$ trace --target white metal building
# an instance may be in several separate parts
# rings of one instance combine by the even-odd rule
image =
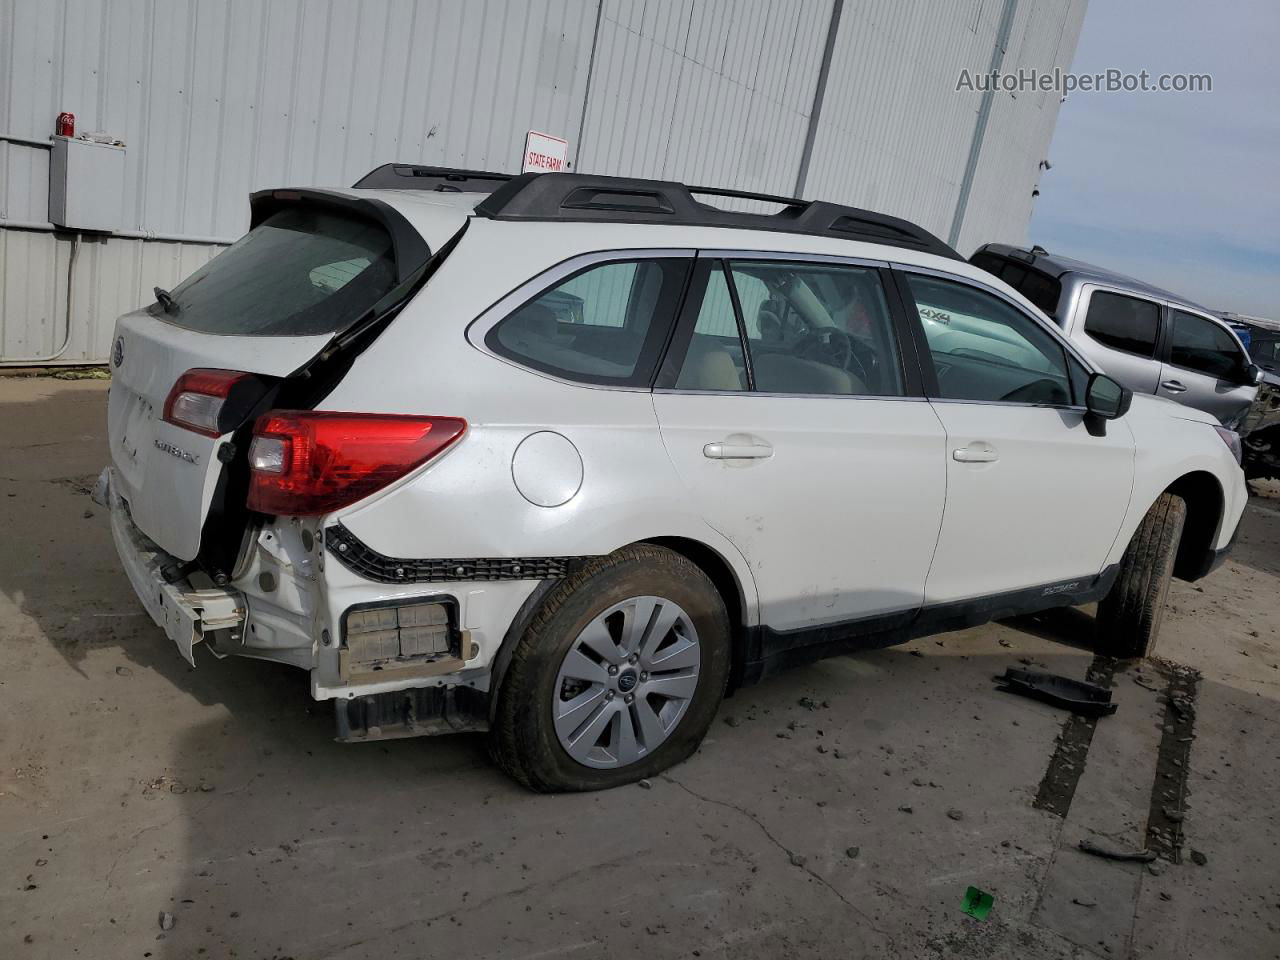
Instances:
[[[386,160],[518,172],[529,129],[567,138],[570,170],[660,178],[845,202],[916,220],[967,253],[983,241],[1022,241],[1059,107],[1058,94],[956,92],[960,71],[1070,68],[1087,0],[86,0],[0,0],[0,364],[104,362],[115,316],[150,300],[152,285],[171,286],[247,229],[249,191],[279,185],[346,185]],[[125,144],[120,167],[60,173],[51,148],[56,115],[74,113],[77,134],[100,132]],[[110,217],[105,231],[88,231],[49,206],[52,174]]]

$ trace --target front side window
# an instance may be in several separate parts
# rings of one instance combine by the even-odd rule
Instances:
[[[1147,358],[1153,357],[1159,330],[1160,306],[1151,301],[1104,291],[1095,291],[1091,294],[1084,331],[1096,341],[1107,347]]]
[[[676,310],[689,260],[680,258],[607,262],[588,267],[534,297],[498,323],[486,335],[485,342],[494,352],[527,366],[571,380],[602,385],[647,386]]]
[[[1072,382],[1087,372],[1081,368],[1073,377],[1063,345],[1032,318],[992,294],[958,282],[922,275],[906,274],[929,348],[942,398],[1013,403],[1069,405],[1073,400]]]
[[[737,377],[757,392],[804,395],[901,396],[903,392],[902,370],[892,324],[878,271],[868,267],[791,262],[734,260],[713,272],[677,387],[714,380],[731,390],[730,363]],[[726,269],[741,311],[741,338],[724,274]]]
[[[1203,373],[1218,379],[1230,380],[1238,377],[1245,364],[1241,347],[1235,338],[1228,330],[1204,318],[1178,310],[1173,310],[1169,362],[1176,366]]]

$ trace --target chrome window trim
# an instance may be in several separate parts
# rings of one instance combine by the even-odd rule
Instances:
[[[1084,414],[1088,412],[1086,407],[1078,405],[1068,405],[1044,403],[1025,403],[996,400],[978,400],[955,398],[927,398],[933,403],[982,405],[989,406],[1009,407],[1022,409],[1033,408],[1049,409],[1074,412]]]
[[[892,268],[903,273],[913,273],[932,276],[979,289],[996,297],[1015,309],[1053,337],[1074,358],[1091,374],[1102,372],[1100,368],[1081,353],[1061,329],[1047,319],[1028,312],[1025,307],[1002,291],[979,280],[937,269],[898,262],[892,262]],[[1000,401],[971,401],[987,403],[1003,403]],[[1022,406],[1033,406],[1036,404],[1015,404]]]
[[[741,390],[702,390],[669,387],[655,389],[650,392],[656,395],[748,397],[820,400],[862,400],[928,402],[929,398],[921,396],[811,393],[807,394]]]
[[[467,325],[463,334],[470,345],[491,358],[530,374],[558,383],[578,388],[636,393],[651,393],[651,387],[644,386],[589,383],[564,377],[526,365],[492,350],[485,342],[488,333],[515,310],[539,294],[550,290],[571,275],[585,268],[612,262],[627,262],[652,259],[695,259],[697,251],[691,248],[635,248],[593,251],[573,256],[556,264],[522,283],[489,306]],[[679,319],[674,316],[671,321],[673,326]]]

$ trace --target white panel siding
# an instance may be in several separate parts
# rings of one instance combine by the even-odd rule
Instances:
[[[793,192],[830,18],[832,0],[649,0],[643,4],[609,0],[604,5],[579,157],[579,168],[590,172],[681,180],[690,183],[788,195]],[[723,201],[722,206],[743,208],[745,202]]]
[[[0,135],[44,140],[60,110],[76,113],[78,132],[104,131],[127,142],[123,231],[200,239],[237,237],[247,227],[247,193],[269,185],[347,185],[380,162],[397,161],[515,171],[529,128],[567,137],[574,168],[599,173],[657,177],[771,193],[794,193],[834,0],[140,0],[0,0]],[[945,236],[949,229],[979,107],[979,94],[951,92],[960,68],[987,69],[1003,0],[846,0],[805,193],[909,217]],[[47,150],[0,140],[0,363],[54,352],[64,337],[70,235],[49,232]],[[115,239],[83,243],[74,268],[71,339],[62,362],[105,360],[114,316],[148,299],[152,285],[171,285],[219,249],[205,244]],[[1059,105],[1054,95],[1001,96],[994,103],[960,241],[965,252],[986,239],[1020,239]],[[1068,66],[1075,47],[1086,0],[1020,0],[1005,68]],[[749,209],[759,204],[724,200],[724,206]]]
[[[109,354],[114,318],[152,300],[152,286],[172,286],[222,250],[220,246],[86,237],[80,242],[72,277],[70,339],[58,360],[101,363]],[[67,278],[73,240],[66,235],[24,230],[0,230],[0,316],[23,319],[0,326],[0,356],[13,359],[50,356],[62,349],[68,331]]]
[[[1062,100],[1054,91],[1018,94],[998,93],[995,97],[957,248],[966,256],[983,243],[994,242],[1024,243],[1033,205],[1032,194],[1041,176],[1040,162],[1053,159],[1047,155]],[[1085,13],[1085,0],[1074,0],[1069,5],[1053,0],[1022,0],[1010,42],[1010,58],[1016,54],[1016,63],[1051,70],[1056,66],[1065,71],[1070,68]]]
[[[518,170],[526,130],[536,129],[578,140],[597,6],[596,0],[441,0],[435,3],[406,0],[57,0],[0,0],[0,135],[48,139],[58,111],[75,112],[78,132],[105,131],[127,143],[123,231],[232,240],[247,229],[249,192],[277,185],[348,185],[375,166],[391,160],[504,170]],[[42,355],[59,347],[65,328],[65,290],[69,237],[3,229],[5,247],[0,313],[0,361]],[[116,238],[104,250],[85,242],[75,268],[77,289],[97,261],[113,264],[134,279],[123,288],[109,276],[102,296],[75,298],[76,328],[64,361],[105,360],[114,316],[148,299],[151,286],[177,283],[174,262],[204,262],[165,245]],[[0,141],[0,221],[47,224],[48,150]],[[107,312],[87,319],[91,303]]]
[[[839,201],[911,219],[944,238],[948,237],[981,101],[981,93],[954,90],[962,68],[977,74],[987,71],[997,36],[1003,0],[967,0],[944,4],[922,0],[868,0],[845,3],[806,190],[807,196]],[[1032,191],[1056,121],[1059,99],[1050,93],[1000,94],[995,97],[958,246],[965,255],[978,245],[997,238],[1021,240],[1030,217]],[[1002,71],[1070,67],[1085,9],[1085,0],[1019,0]]]

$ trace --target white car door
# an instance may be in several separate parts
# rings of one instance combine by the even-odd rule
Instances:
[[[939,421],[919,389],[917,369],[904,367],[882,277],[891,276],[875,265],[818,258],[813,262],[756,255],[701,257],[692,292],[653,398],[663,438],[676,469],[709,525],[736,545],[750,564],[760,600],[760,621],[775,632],[796,631],[782,645],[803,646],[865,630],[905,623],[922,603],[925,579],[941,521],[945,483],[944,436]]]
[[[1055,592],[1082,592],[1101,570],[1126,514],[1134,469],[1134,446],[1131,432],[1122,419],[1108,424],[1104,436],[1091,434],[1082,402],[1090,371],[1065,347],[1060,335],[1000,294],[965,279],[902,268],[904,299],[918,311],[923,334],[925,384],[947,433],[947,496],[941,532],[926,587],[927,607],[1039,588]],[[928,384],[931,369],[937,382]]]

